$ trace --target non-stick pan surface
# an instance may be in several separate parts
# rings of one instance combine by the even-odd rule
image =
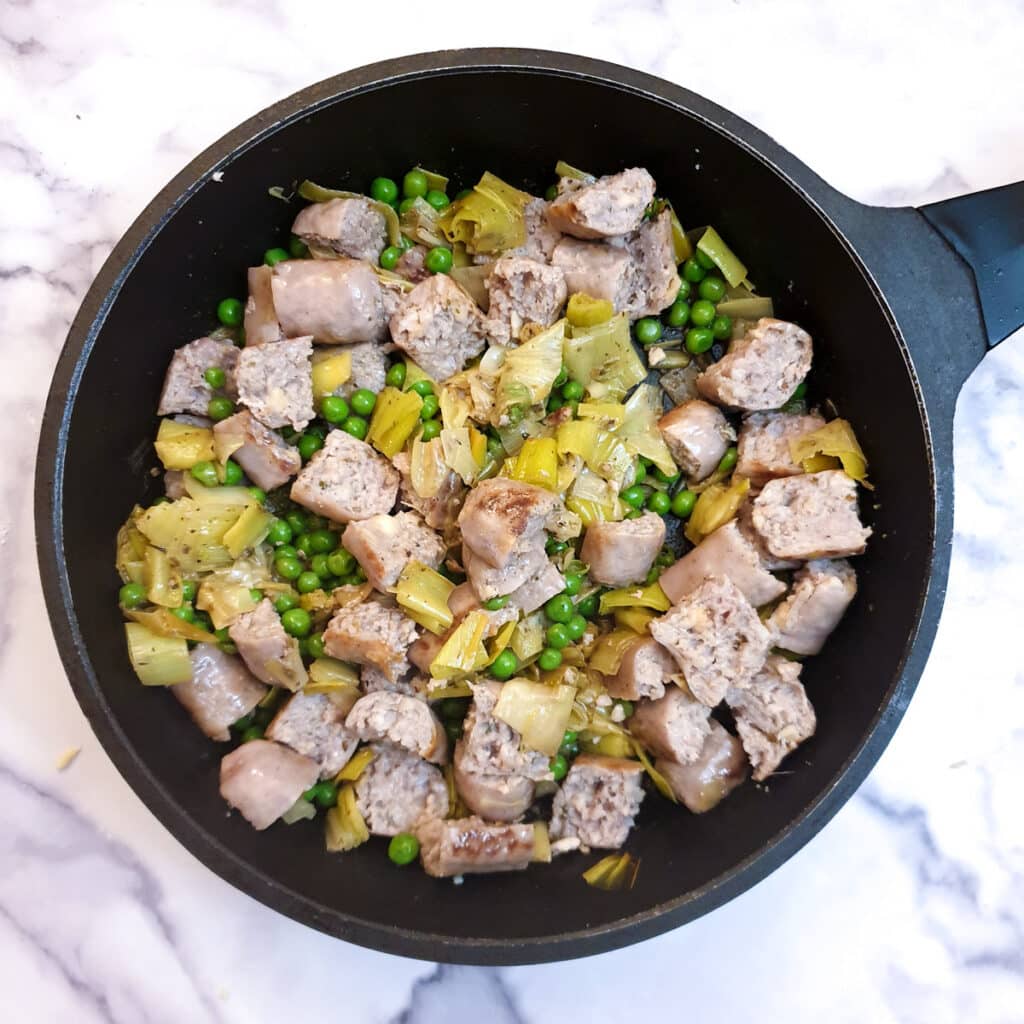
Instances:
[[[562,55],[519,51],[471,51],[407,58],[355,71],[303,91],[241,126],[193,162],[153,201],[114,251],[82,305],[56,372],[42,433],[37,478],[37,535],[48,606],[71,683],[94,728],[123,775],[166,827],[206,865],[262,902],[326,932],[382,950],[442,961],[514,963],[574,957],[620,946],[677,926],[719,905],[765,876],[815,834],[861,782],[892,734],[916,683],[936,624],[946,574],[951,526],[950,435],[955,392],[986,347],[970,270],[915,211],[872,211],[842,198],[751,126],[678,87],[621,68]],[[775,297],[778,315],[801,322],[816,340],[812,395],[829,398],[853,424],[870,458],[874,491],[861,505],[875,538],[858,565],[861,592],[841,628],[803,674],[819,720],[818,732],[766,786],[747,785],[707,816],[693,816],[655,797],[647,799],[627,848],[642,859],[636,887],[628,893],[595,893],[579,877],[591,858],[570,857],[511,876],[471,877],[460,887],[392,867],[378,840],[342,857],[326,855],[319,828],[278,826],[261,835],[226,809],[218,794],[219,749],[197,731],[170,694],[139,687],[126,660],[117,610],[112,538],[130,507],[158,494],[151,444],[161,379],[173,348],[208,331],[218,299],[245,293],[245,269],[286,236],[296,208],[268,196],[268,188],[307,178],[361,191],[372,177],[418,164],[444,171],[462,188],[485,170],[542,191],[558,157],[599,172],[646,165],[689,225],[711,223],[741,252],[760,291]],[[931,324],[913,299],[940,287],[947,295],[941,324]]]

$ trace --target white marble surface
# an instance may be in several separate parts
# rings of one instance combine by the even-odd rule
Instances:
[[[1024,6],[1017,0],[891,0],[885,3],[799,0],[581,0],[561,8],[551,3],[309,4],[239,0],[119,3],[114,0],[4,0],[0,18],[0,419],[0,873],[0,1019],[15,1022],[246,1022],[275,1019],[432,1022],[650,1019],[660,1010],[698,1021],[887,1022],[1001,1024],[1024,1019],[1024,674],[1016,640],[1023,616],[1024,335],[988,356],[962,393],[956,424],[956,528],[948,600],[933,656],[903,726],[866,785],[816,840],[760,886],[708,918],[639,947],[569,964],[496,971],[433,967],[343,945],[278,916],[230,888],[179,848],[121,780],[92,735],[69,690],[47,625],[34,559],[30,485],[43,395],[65,331],[92,277],[124,228],[173,172],[237,121],[303,85],[372,59],[441,47],[504,44],[573,50],[650,70],[703,92],[767,130],[835,185],[863,201],[918,202],[1023,178]],[[55,759],[69,745],[83,748],[72,768],[58,774]]]

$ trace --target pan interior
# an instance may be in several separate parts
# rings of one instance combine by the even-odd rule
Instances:
[[[463,940],[507,942],[612,927],[626,918],[685,902],[764,849],[822,796],[865,737],[895,681],[929,571],[932,508],[926,437],[902,353],[877,299],[853,258],[814,209],[765,163],[699,120],[647,97],[582,79],[509,71],[419,77],[356,94],[288,123],[231,159],[219,184],[207,179],[157,231],[131,268],[97,336],[74,399],[63,469],[63,533],[68,583],[93,679],[126,745],[160,790],[153,809],[181,836],[189,819],[190,845],[210,864],[261,897],[326,930],[348,935],[352,921]],[[811,396],[829,399],[852,421],[867,453],[876,490],[862,501],[863,515],[876,532],[867,555],[857,561],[861,593],[824,653],[808,662],[803,676],[818,714],[819,731],[766,787],[745,786],[712,813],[697,817],[649,795],[627,847],[643,861],[632,893],[598,894],[580,882],[580,872],[594,858],[567,857],[516,875],[472,878],[459,887],[391,866],[379,840],[341,858],[324,854],[320,827],[279,825],[260,835],[226,809],[218,794],[219,748],[200,735],[170,694],[142,688],[128,666],[120,631],[113,560],[113,535],[134,503],[152,501],[159,489],[151,443],[162,376],[174,348],[209,331],[218,300],[245,294],[245,268],[259,263],[266,248],[284,243],[297,208],[271,198],[267,188],[306,178],[363,192],[378,173],[396,177],[415,163],[449,174],[456,189],[472,184],[484,169],[540,192],[550,183],[556,158],[601,174],[634,165],[648,167],[688,227],[711,223],[744,259],[760,292],[775,297],[777,314],[807,327],[817,344]]]

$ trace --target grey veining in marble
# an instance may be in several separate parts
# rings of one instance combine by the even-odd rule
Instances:
[[[768,131],[837,187],[867,203],[918,203],[1023,178],[1024,6],[1017,0],[866,0],[855,5],[832,0],[590,0],[566,6],[522,0],[513,7],[455,1],[440,8],[268,2],[9,0],[0,5],[0,446],[0,939],[0,1021],[225,1024],[278,1019],[517,1024],[563,1020],[691,1019],[888,1024],[1007,1024],[1024,1020],[1024,665],[1017,645],[1024,616],[1024,337],[1017,335],[987,357],[961,394],[956,423],[956,526],[947,604],[928,669],[900,731],[867,783],[817,839],[756,889],[689,927],[631,949],[573,963],[503,970],[433,967],[342,945],[266,910],[216,878],[176,845],[129,790],[99,748],[71,695],[47,625],[33,552],[30,487],[40,414],[49,376],[77,304],[115,241],[158,188],[196,153],[244,117],[297,88],[351,66],[401,53],[463,45],[517,45],[572,50],[653,71],[705,94]],[[54,766],[68,746],[83,750],[65,773]]]

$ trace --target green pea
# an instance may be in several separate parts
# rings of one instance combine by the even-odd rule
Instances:
[[[518,660],[514,652],[507,648],[498,655],[490,666],[488,671],[493,678],[503,681],[512,677],[518,669]]]
[[[427,192],[424,198],[426,202],[436,210],[443,210],[450,205],[450,201],[447,195],[443,191],[432,189]]]
[[[514,426],[521,422],[525,415],[525,407],[521,404],[515,404],[507,409],[507,417],[510,424]]]
[[[403,195],[408,198],[425,197],[429,189],[429,184],[426,176],[422,171],[416,170],[411,170],[403,177]]]
[[[194,622],[195,616],[195,609],[189,604],[183,604],[177,608],[171,609],[171,613],[183,621],[190,623]]]
[[[308,247],[302,239],[293,234],[290,238],[288,247],[291,258],[300,259],[307,257],[309,253]]]
[[[207,487],[213,487],[219,485],[219,480],[216,468],[213,462],[205,460],[197,463],[191,467],[190,472],[193,478],[202,484]]]
[[[351,571],[355,564],[355,559],[348,551],[341,548],[340,547],[327,556],[327,567],[330,573],[335,576],[347,576]]]
[[[552,184],[547,187],[544,194],[544,198],[549,202],[553,201],[558,195],[558,188],[556,184]]]
[[[313,554],[312,547],[312,536],[311,532],[306,532],[298,536],[295,540],[296,553],[303,558],[308,558]]]
[[[677,469],[676,473],[670,475],[665,473],[659,468],[655,467],[653,471],[656,480],[666,485],[671,485],[680,479],[680,473]]]
[[[234,414],[235,410],[234,403],[228,398],[224,396],[215,396],[208,401],[207,410],[207,414],[210,419],[216,421],[224,420]]]
[[[575,612],[572,600],[568,595],[558,594],[551,598],[544,606],[546,616],[552,623],[567,623]]]
[[[584,385],[578,381],[572,380],[568,380],[562,387],[562,396],[567,401],[580,401],[584,397],[585,391]]]
[[[257,588],[250,588],[249,594],[253,601],[259,603],[263,598],[263,592]]]
[[[688,301],[692,292],[692,286],[690,282],[684,278],[681,281],[679,290],[675,301]]]
[[[553,383],[553,388],[560,388],[569,380],[569,372],[567,367],[563,363]]]
[[[303,512],[299,510],[294,510],[287,513],[284,518],[291,529],[294,535],[298,535],[306,531],[307,527],[307,515]]]
[[[323,441],[315,434],[306,432],[300,437],[297,444],[298,450],[303,462],[307,461],[319,450],[323,447]]]
[[[625,718],[631,717],[634,713],[635,707],[632,701],[623,699],[615,702],[616,705],[622,709]]]
[[[407,370],[405,362],[398,362],[389,367],[386,376],[386,384],[391,387],[399,389],[403,387],[406,377]]]
[[[335,783],[330,780],[321,780],[304,793],[303,797],[307,800],[314,803],[323,809],[329,809],[337,804],[338,788]]]
[[[452,251],[440,245],[429,250],[425,258],[424,264],[427,270],[434,274],[447,273],[451,270],[453,262]]]
[[[434,395],[434,388],[432,382],[424,377],[410,385],[410,390],[424,398],[429,395]]]
[[[509,599],[507,595],[493,597],[482,603],[485,610],[494,611],[502,609],[507,605]]]
[[[244,305],[239,299],[233,298],[226,298],[221,300],[217,307],[217,319],[225,326],[238,326],[242,324],[244,316]]]
[[[726,292],[726,283],[720,276],[714,275],[709,275],[704,280],[699,283],[698,292],[700,298],[715,303],[722,301]]]
[[[343,422],[350,414],[349,406],[345,399],[339,396],[329,395],[322,399],[320,405],[321,416],[330,424],[338,424]]]
[[[696,261],[704,270],[709,271],[716,268],[716,265],[713,259],[705,252],[698,247],[695,252],[695,257]]]
[[[241,742],[246,743],[255,740],[263,739],[264,735],[264,729],[258,725],[253,725],[246,729],[241,735]]]
[[[688,489],[683,489],[676,493],[672,500],[671,507],[671,513],[681,519],[686,519],[691,515],[697,498],[696,494]]]
[[[551,759],[549,767],[556,782],[564,779],[568,772],[568,763],[566,759],[563,755],[559,754]]]
[[[432,419],[423,423],[421,430],[421,440],[428,441],[439,436],[442,428],[440,422],[436,419]]]
[[[634,508],[638,508],[643,505],[647,495],[646,489],[638,485],[634,485],[620,492],[621,501]]]
[[[282,626],[289,635],[300,638],[305,636],[309,633],[311,626],[311,618],[308,612],[300,607],[295,607],[284,612],[281,617]]]
[[[266,251],[264,255],[264,263],[272,267],[279,263],[290,259],[290,254],[286,249],[279,247],[274,247]]]
[[[701,354],[709,350],[713,344],[714,340],[712,331],[706,328],[692,328],[686,332],[685,340],[685,344],[688,351],[695,355]]]
[[[581,639],[587,628],[587,619],[582,615],[577,613],[570,618],[569,622],[565,624],[571,640],[574,641]]]
[[[805,379],[799,383],[791,396],[789,400],[794,402],[803,400],[805,398],[807,390],[807,384]]]
[[[541,653],[538,658],[538,665],[542,671],[553,671],[561,665],[562,661],[562,656],[561,651],[551,647],[547,647]]]
[[[225,486],[236,486],[242,483],[243,477],[243,472],[240,466],[229,458],[225,463],[224,468],[224,477],[223,482]]]
[[[723,474],[731,472],[737,464],[738,456],[738,452],[737,448],[733,446],[728,448],[726,452],[721,459],[718,466],[718,472]]]
[[[195,581],[189,580],[185,580],[182,584],[182,595],[183,601],[189,603],[194,602],[197,592],[197,585]]]
[[[487,453],[493,460],[504,456],[505,450],[500,438],[492,436],[488,436],[487,441]]]
[[[327,564],[327,554],[320,553],[313,556],[310,561],[310,570],[321,580],[332,575]]]
[[[651,345],[660,340],[662,336],[663,330],[661,322],[656,317],[644,317],[636,322],[634,326],[634,331],[637,341],[644,345]]]
[[[597,594],[592,594],[580,600],[576,607],[578,614],[588,620],[593,618],[598,614],[599,606],[599,598]]]
[[[691,306],[690,320],[696,328],[707,328],[713,323],[715,316],[715,308],[713,303],[705,299],[700,299]]]
[[[571,640],[566,624],[554,623],[546,630],[546,640],[549,647],[559,651],[570,644]]]
[[[382,250],[379,259],[379,264],[383,269],[390,270],[394,270],[402,256],[402,250],[396,246],[388,246]]]
[[[551,536],[545,543],[545,550],[550,555],[557,555],[562,553],[568,548],[568,544]]]
[[[302,572],[295,581],[295,585],[300,594],[305,594],[320,589],[320,576],[314,571],[308,570]]]
[[[565,576],[565,583],[564,592],[570,596],[576,596],[579,592],[582,586],[583,576],[576,573],[572,573]]]
[[[705,268],[701,266],[697,260],[692,257],[686,260],[683,265],[682,274],[683,278],[688,282],[695,284],[703,280],[707,272]]]
[[[409,833],[400,833],[391,839],[388,846],[388,856],[393,863],[399,866],[408,865],[416,859],[419,853],[419,841],[415,836]]]
[[[119,604],[126,609],[133,609],[138,607],[146,602],[146,591],[144,586],[139,583],[130,582],[123,585],[119,590],[118,594]]]
[[[370,416],[374,409],[376,402],[376,394],[368,389],[364,388],[359,388],[350,396],[350,402],[353,412],[360,416],[366,417]]]
[[[679,328],[683,327],[688,321],[690,317],[690,306],[686,301],[681,299],[675,301],[669,308],[665,316],[665,320],[668,325],[672,327]]]
[[[267,494],[263,489],[256,486],[247,486],[247,492],[261,505],[265,503],[267,499]]]
[[[567,759],[575,758],[579,754],[578,733],[572,730],[567,730],[564,734],[563,739],[559,747],[558,753]]]
[[[298,558],[291,556],[279,556],[275,560],[275,569],[278,575],[284,579],[290,581],[297,580],[303,571],[302,565]]]
[[[732,319],[725,315],[719,315],[714,318],[711,327],[713,337],[717,340],[721,341],[730,340],[732,333]]]
[[[672,565],[676,559],[674,554],[667,546],[660,551],[656,559],[656,564],[666,567]]]
[[[380,202],[390,204],[394,202],[398,198],[399,190],[397,183],[393,179],[386,177],[375,177],[371,183],[370,188],[370,193],[371,197]]]
[[[638,508],[631,508],[625,513],[624,518],[627,519],[637,519],[643,515],[643,511]]]
[[[216,389],[223,388],[226,382],[226,375],[224,369],[214,366],[206,369],[203,374],[203,378],[210,387]]]
[[[346,418],[341,425],[341,429],[355,438],[362,440],[365,438],[368,428],[368,422],[362,417],[353,415]]]
[[[420,414],[421,420],[428,420],[436,416],[439,410],[439,400],[436,395],[429,395],[424,398]]]
[[[398,210],[400,214],[404,214],[414,205],[416,197],[406,197],[399,203]]]
[[[339,538],[336,533],[327,529],[318,529],[310,532],[310,552],[317,554],[325,554],[334,550],[337,546],[339,542]]]
[[[647,508],[651,511],[659,515],[663,515],[669,512],[671,504],[671,500],[665,492],[659,491],[653,491],[647,500]]]

